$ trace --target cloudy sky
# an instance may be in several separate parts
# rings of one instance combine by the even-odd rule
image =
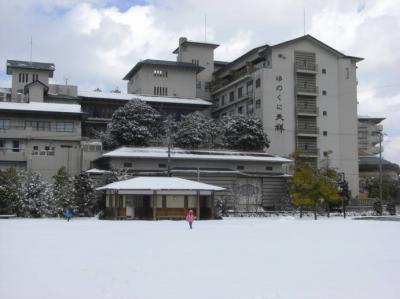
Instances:
[[[127,84],[121,79],[138,60],[150,58],[175,60],[172,50],[176,47],[179,36],[185,36],[192,40],[204,41],[204,18],[207,17],[207,40],[221,45],[215,52],[216,59],[229,60],[254,47],[266,43],[273,44],[303,35],[303,11],[306,10],[306,32],[335,48],[349,55],[364,57],[358,68],[359,92],[359,115],[385,116],[384,127],[386,132],[384,158],[400,163],[400,78],[400,6],[398,0],[322,0],[318,1],[306,0],[151,0],[103,0],[0,0],[0,87],[10,86],[10,79],[5,73],[7,59],[29,60],[31,36],[33,41],[33,60],[56,63],[55,81],[61,84],[67,77],[71,84],[79,85],[80,90],[91,90],[97,87],[107,91],[118,87],[125,92]]]

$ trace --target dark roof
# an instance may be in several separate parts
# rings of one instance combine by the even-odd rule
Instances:
[[[331,47],[319,40],[308,34],[303,36],[286,41],[275,45],[272,47],[278,47],[282,46],[299,41],[299,40],[306,39],[310,41],[315,43],[325,49],[343,58],[348,58],[356,61],[357,62],[362,61],[364,58],[346,55],[339,51]]]
[[[185,40],[187,41],[182,42],[182,45],[188,44],[204,46],[212,47],[214,49],[220,46],[218,45],[220,44],[209,43],[203,42],[199,42],[191,41]],[[178,54],[179,50],[179,47],[177,48],[173,51],[173,54]]]
[[[220,61],[214,60],[214,65],[225,65],[230,63],[231,62],[224,61]]]
[[[226,64],[226,66],[222,68],[221,68],[215,72],[217,74],[230,67],[231,65],[240,60],[257,52],[263,48],[272,47],[278,47],[282,46],[299,41],[299,40],[306,39],[314,43],[336,55],[343,58],[347,58],[357,61],[355,62],[361,61],[364,59],[363,58],[352,56],[348,56],[336,50],[315,38],[310,35],[305,35],[300,37],[270,46],[267,44],[254,48],[247,52],[230,63]]]
[[[33,62],[27,61],[11,60],[7,60],[7,74],[10,75],[11,73],[11,69],[15,68],[26,69],[45,70],[50,72],[50,78],[51,76],[52,78],[55,67],[54,63]]]
[[[137,63],[125,76],[122,80],[128,80],[140,69],[142,65],[149,65],[164,66],[180,68],[184,68],[196,70],[198,72],[199,72],[204,69],[203,67],[193,64],[194,63],[181,62],[162,60],[157,60],[147,59]]]
[[[359,159],[359,167],[360,171],[369,171],[374,170],[378,171],[379,167],[380,160],[378,156],[360,156]],[[396,164],[384,159],[382,159],[382,168],[385,170],[391,170],[395,171],[399,173],[400,172],[399,165]]]
[[[47,91],[49,90],[49,87],[45,84],[39,80],[34,80],[36,81],[33,81],[29,83],[24,86],[24,91],[26,92],[29,88],[30,86],[38,84],[43,86],[46,92]]]
[[[361,121],[370,121],[374,122],[379,123],[386,119],[385,117],[378,117],[362,116],[358,116],[358,120]]]
[[[359,164],[368,165],[379,165],[380,160],[378,156],[360,156],[359,159]],[[388,165],[395,164],[387,160],[383,159],[382,160],[382,165],[386,164],[387,165]]]

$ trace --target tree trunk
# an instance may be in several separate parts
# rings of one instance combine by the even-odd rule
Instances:
[[[314,203],[314,220],[317,220],[317,203]]]
[[[300,218],[304,217],[303,216],[303,209],[301,205],[300,207]]]
[[[328,202],[326,205],[326,209],[328,218],[330,218],[330,205]]]

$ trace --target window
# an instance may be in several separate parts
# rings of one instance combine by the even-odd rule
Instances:
[[[59,132],[73,132],[73,122],[69,122],[65,121],[66,122],[57,122],[56,125],[56,131]]]
[[[254,111],[254,108],[253,101],[249,101],[251,102],[248,102],[246,106],[247,114],[248,115],[252,115]]]
[[[239,87],[241,88],[238,88],[238,97],[239,99],[242,98],[243,94],[243,87]]]
[[[200,89],[201,87],[201,81],[197,80],[199,81],[196,81],[196,88]]]
[[[169,72],[158,69],[154,69],[153,72],[154,76],[157,77],[166,77],[164,78],[168,77],[168,73]]]
[[[38,146],[33,146],[33,150],[37,151],[39,148]]]
[[[253,80],[249,81],[247,83],[247,93],[248,95],[252,94],[253,90]]]
[[[324,151],[323,154],[324,157],[328,157],[329,156],[329,152],[328,151]]]
[[[220,106],[219,105],[219,98],[215,98],[214,101],[216,107]]]
[[[326,74],[326,69],[324,67],[322,70],[322,74]]]
[[[192,64],[199,65],[199,60],[197,59],[192,59]]]
[[[273,169],[274,168],[270,166],[266,166],[266,170],[268,171],[272,171]]]
[[[50,147],[49,146],[45,146],[45,150],[48,151],[50,150]]]
[[[234,91],[231,91],[229,94],[230,103],[231,102],[235,101],[234,100]]]
[[[221,100],[221,105],[225,105],[225,95],[222,95]]]
[[[261,86],[261,81],[259,77],[257,80],[256,78],[256,85],[255,83],[257,89],[258,88]]]
[[[237,168],[237,170],[244,170],[245,167],[242,165],[238,165]]]
[[[238,114],[243,114],[243,106],[239,106],[238,109]]]
[[[327,131],[323,131],[323,135],[325,136],[329,135],[327,133]]]
[[[256,109],[262,108],[261,107],[261,99],[257,99],[256,102]]]
[[[72,145],[62,145],[59,147],[64,148],[72,148]]]
[[[206,82],[208,81],[204,82],[205,86],[205,91],[210,91],[210,82]]]
[[[323,111],[323,116],[327,116],[327,111]]]
[[[163,87],[155,86],[154,89],[154,95],[161,96],[167,96],[168,94],[168,89],[167,87]]]
[[[12,151],[15,152],[19,152],[20,150],[20,145],[19,140],[13,140],[12,145]]]
[[[21,73],[19,73],[19,82],[21,82]]]
[[[124,168],[128,168],[132,167],[132,163],[130,162],[124,162],[123,166]]]
[[[346,71],[346,78],[348,81],[349,78],[349,74],[350,76],[349,72],[349,68],[347,66]]]
[[[25,127],[30,127],[33,129],[31,130],[40,131],[50,131],[51,129],[51,125],[49,121],[26,121],[25,123]]]
[[[166,164],[158,164],[158,168],[166,168]]]
[[[0,149],[3,149],[5,144],[4,140],[0,140]]]
[[[9,129],[10,127],[10,120],[6,119],[0,119],[0,129]]]
[[[327,94],[326,90],[323,90],[322,93],[322,95],[327,95]]]

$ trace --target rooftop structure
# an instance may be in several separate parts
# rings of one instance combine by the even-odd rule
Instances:
[[[12,74],[12,69],[24,69],[49,71],[49,75],[52,79],[55,69],[55,67],[54,63],[33,62],[31,61],[10,60],[9,60],[7,60],[7,74],[10,75]]]

